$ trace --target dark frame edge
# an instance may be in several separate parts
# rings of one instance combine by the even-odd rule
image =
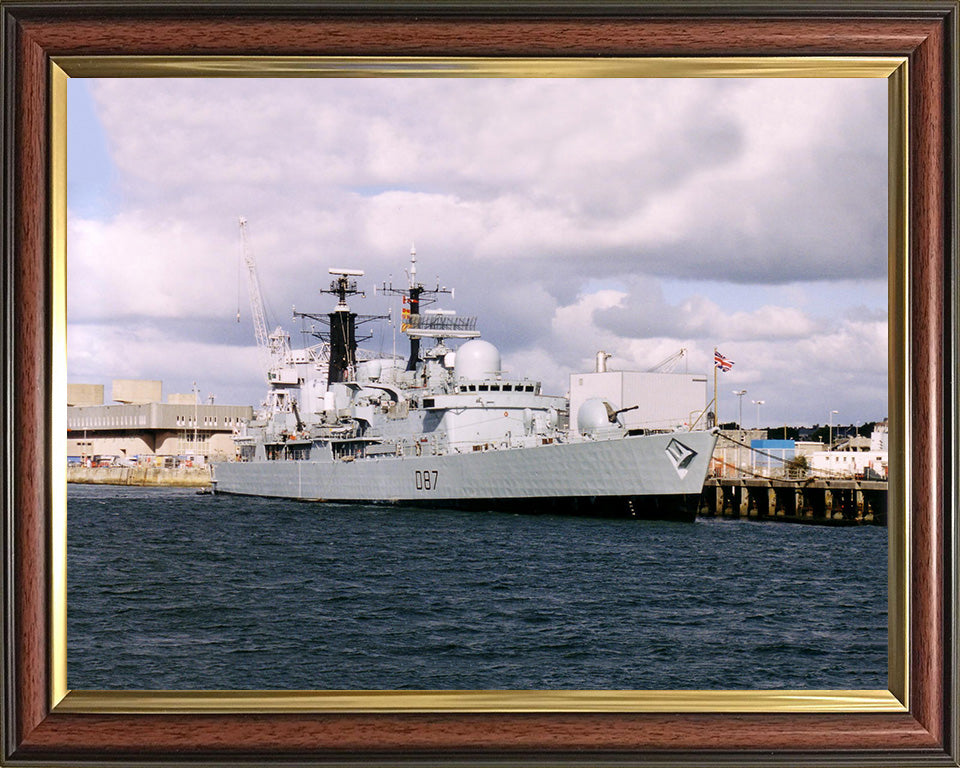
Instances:
[[[17,618],[14,599],[17,576],[13,566],[15,497],[14,492],[14,349],[16,290],[16,171],[19,160],[15,135],[18,28],[17,13],[40,9],[84,7],[121,8],[124,1],[91,3],[0,1],[0,31],[5,49],[0,60],[0,80],[4,88],[0,124],[3,175],[2,240],[3,267],[0,282],[4,303],[0,348],[4,398],[0,420],[4,429],[0,471],[3,477],[3,545],[6,556],[3,575],[3,733],[0,765],[64,764],[64,755],[53,756],[53,762],[39,755],[17,755],[17,662],[15,656]],[[746,754],[752,766],[780,766],[796,764],[799,759],[810,766],[901,765],[960,766],[960,720],[957,701],[960,690],[957,610],[960,580],[956,570],[960,541],[956,516],[946,515],[944,532],[945,565],[954,576],[943,583],[944,637],[944,751],[862,752],[846,757],[818,757],[809,753],[744,754],[716,753],[650,753],[639,757],[589,752],[560,756],[503,753],[500,757],[454,753],[366,756],[359,760],[331,758],[327,765],[355,766],[377,764],[404,766],[413,764],[476,765],[478,760],[490,765],[599,765],[662,765],[693,761],[722,765],[741,764]],[[944,137],[944,242],[948,266],[943,277],[944,299],[944,327],[942,343],[945,375],[945,423],[953,426],[952,440],[945,439],[942,476],[945,507],[956,510],[960,501],[960,468],[958,438],[960,427],[960,405],[955,380],[960,362],[960,270],[957,239],[958,149],[958,3],[937,1],[915,5],[934,10],[945,24]],[[321,3],[322,9],[341,10],[348,8],[365,15],[389,13],[392,8],[405,15],[427,4],[394,2],[368,4],[362,12],[356,3]],[[213,10],[226,5],[262,11],[260,2],[205,1],[201,6]],[[515,15],[557,8],[553,3],[523,3]],[[179,1],[144,4],[180,13],[187,4]],[[450,8],[478,7],[476,3],[441,3],[441,16]],[[598,17],[615,7],[622,13],[626,3],[601,3]],[[263,760],[263,755],[221,757],[230,761]],[[130,761],[122,759],[110,763],[117,766],[147,764],[145,760]],[[580,2],[559,4],[581,14],[585,8]],[[777,8],[806,7],[809,11],[811,3],[785,3]],[[692,16],[709,5],[695,0]],[[302,764],[301,759],[281,759],[278,764]],[[864,9],[888,3],[854,3]],[[813,6],[834,8],[841,3],[830,2]],[[299,4],[286,4],[272,8],[304,8]]]
[[[943,238],[944,264],[941,287],[943,294],[941,352],[943,356],[943,427],[949,430],[942,441],[942,458],[941,475],[943,512],[942,539],[942,563],[945,573],[941,595],[943,616],[941,641],[943,650],[941,731],[944,756],[952,767],[960,765],[960,572],[957,567],[960,560],[960,239],[960,127],[957,122],[960,98],[960,2],[950,0],[943,4],[941,13],[942,33],[941,53],[944,71],[942,117],[944,127],[942,141]]]
[[[649,19],[682,16],[725,18],[778,18],[802,16],[860,18],[902,17],[905,11],[918,18],[941,18],[956,6],[952,0],[776,0],[739,0],[735,8],[718,6],[715,0],[549,0],[365,0],[212,0],[143,0],[135,4],[142,17],[182,14],[193,17],[221,14],[228,9],[237,15],[254,14],[266,17],[302,12],[307,9],[330,15],[380,17],[389,16],[441,18],[455,16],[467,18],[555,18],[576,17],[605,18],[643,15]],[[16,8],[19,16],[29,18],[41,15],[48,18],[67,18],[128,12],[132,6],[128,0],[3,0],[5,5]]]
[[[951,756],[954,765],[960,765],[960,567],[960,421],[960,240],[960,128],[957,115],[960,108],[960,2],[951,0],[944,19],[945,102],[944,106],[945,142],[944,182],[946,220],[944,235],[949,266],[944,275],[944,348],[948,381],[952,375],[953,386],[945,395],[946,423],[952,426],[952,440],[944,440],[944,473],[945,507],[954,511],[953,515],[946,514],[944,535],[945,549],[945,566],[953,576],[944,583],[944,660],[945,665],[943,685],[946,692],[943,729],[946,752]]]
[[[2,233],[0,287],[3,297],[3,315],[0,324],[0,370],[2,374],[3,401],[0,416],[3,444],[0,450],[3,520],[2,546],[4,555],[1,616],[3,645],[2,714],[3,737],[0,741],[0,761],[5,762],[16,749],[16,674],[15,641],[16,622],[14,599],[15,590],[13,537],[14,529],[14,479],[12,442],[13,408],[13,329],[15,241],[13,223],[15,216],[15,180],[16,176],[15,127],[16,102],[14,95],[16,76],[16,21],[8,6],[0,6],[0,38],[3,42],[3,51],[0,57],[0,82],[2,86],[0,118],[0,166],[3,170],[2,189],[2,205],[0,229]]]
[[[4,41],[0,60],[0,160],[2,175],[2,204],[0,227],[0,291],[3,303],[3,314],[0,323],[0,386],[2,390],[2,406],[0,410],[0,432],[3,442],[0,451],[0,482],[2,486],[2,549],[4,560],[0,585],[0,635],[3,643],[0,700],[2,707],[0,726],[3,730],[0,740],[0,762],[4,762],[13,750],[11,714],[13,710],[12,692],[14,688],[13,660],[11,651],[13,614],[11,599],[13,579],[11,550],[12,532],[12,479],[10,441],[10,409],[12,402],[12,384],[8,362],[11,343],[11,272],[13,245],[10,224],[13,220],[12,155],[12,108],[10,96],[13,77],[8,54],[12,47],[11,18],[7,8],[0,8],[0,40]]]

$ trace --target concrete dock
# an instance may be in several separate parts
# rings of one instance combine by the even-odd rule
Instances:
[[[169,468],[142,466],[134,467],[92,467],[71,466],[67,468],[67,483],[165,487],[187,487],[202,488],[211,486],[211,472],[209,467],[191,467]]]

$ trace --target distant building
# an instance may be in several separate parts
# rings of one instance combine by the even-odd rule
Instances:
[[[800,440],[795,441],[795,454],[797,457],[804,456],[810,456],[814,453],[824,450],[824,443],[820,441]]]
[[[719,477],[752,476],[772,478],[782,478],[787,472],[789,462],[798,457],[805,456],[809,457],[815,452],[823,449],[823,443],[818,442],[768,438],[768,431],[764,429],[753,430],[723,430],[717,444],[714,454],[714,475]]]
[[[738,430],[721,430],[716,445],[711,466],[711,475],[715,477],[736,477],[743,474],[750,475],[754,461],[752,446],[752,442],[765,440],[768,433],[766,429]]]
[[[67,406],[79,406],[102,405],[104,401],[104,389],[103,385],[91,384],[68,384],[67,391]]]
[[[775,471],[781,475],[785,465],[795,457],[796,453],[795,441],[791,439],[755,439],[750,442],[752,456],[751,461],[751,466],[753,470],[768,476]]]
[[[870,450],[875,451],[889,451],[888,432],[888,420],[886,419],[882,422],[875,423],[871,436],[871,446]]]
[[[829,476],[852,477],[869,475],[870,477],[883,478],[888,477],[888,451],[822,451],[811,455],[811,469],[813,473]]]
[[[829,476],[865,476],[875,478],[888,478],[888,421],[884,420],[875,424],[870,438],[862,437],[854,437],[839,444],[835,450],[819,451],[811,455],[811,471]]]
[[[251,406],[200,404],[194,394],[170,396],[167,403],[160,402],[163,384],[159,381],[115,380],[111,391],[118,404],[103,404],[103,385],[68,385],[67,434],[67,456],[71,463],[89,463],[100,461],[127,464],[153,463],[171,465],[187,462],[201,464],[213,459],[232,458],[235,454],[233,438],[254,415]]]
[[[826,450],[823,442],[811,440],[769,439],[767,430],[722,430],[714,452],[711,473],[714,477],[752,476],[778,478],[788,473],[788,463],[795,458],[806,457],[808,468],[812,474],[830,477],[859,477],[886,478],[888,459],[887,420],[874,425],[871,438],[852,436],[838,444],[834,450]],[[809,438],[817,432],[816,428],[799,427],[796,433]]]
[[[162,382],[158,380],[147,380],[115,379],[112,383],[112,398],[115,402],[123,404],[143,404],[162,401]]]
[[[871,450],[872,442],[871,438],[858,435],[839,440],[835,445],[833,451],[854,451],[861,452]]]

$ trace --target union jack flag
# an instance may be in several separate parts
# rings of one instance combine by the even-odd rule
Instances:
[[[720,369],[722,373],[729,371],[735,363],[724,356],[715,350],[715,367]]]

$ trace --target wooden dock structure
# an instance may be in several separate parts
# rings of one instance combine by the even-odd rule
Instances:
[[[887,481],[881,480],[808,478],[800,480],[747,477],[707,478],[701,497],[699,513],[700,517],[720,517],[827,525],[887,525]]]

